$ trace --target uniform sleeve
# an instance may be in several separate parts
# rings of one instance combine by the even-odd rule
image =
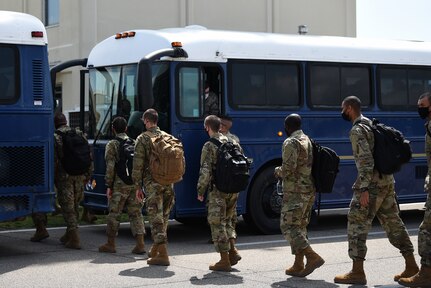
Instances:
[[[200,163],[199,177],[197,185],[197,191],[199,196],[203,196],[205,193],[209,185],[212,178],[212,158],[213,158],[211,149],[210,144],[211,146],[210,142],[206,142],[203,147],[202,149]]]
[[[60,158],[62,154],[62,149],[61,144],[62,146],[61,136],[54,134],[54,182],[57,183],[57,180],[59,176],[58,172],[60,168]],[[55,184],[56,186],[58,185],[56,184]]]
[[[149,158],[149,145],[151,145],[149,137],[142,134],[136,140],[133,162],[132,178],[134,182],[136,190],[142,188],[144,174],[145,164]]]
[[[358,177],[360,181],[360,188],[368,188],[373,176],[374,166],[374,160],[371,148],[366,138],[366,132],[359,129],[353,129],[350,134],[350,138],[352,145],[353,154],[358,172]]]
[[[299,142],[292,139],[285,141],[282,150],[282,160],[283,158],[282,166],[277,167],[276,170],[277,175],[282,178],[289,182],[289,181],[294,182],[294,172],[296,171],[298,156]]]
[[[106,171],[105,178],[105,182],[107,187],[112,188],[115,179],[115,175],[116,171],[115,170],[115,166],[117,159],[116,155],[117,155],[117,148],[114,141],[117,141],[115,140],[110,140],[106,146],[105,153]]]

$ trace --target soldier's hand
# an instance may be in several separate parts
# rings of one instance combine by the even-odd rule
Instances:
[[[204,200],[204,196],[202,195],[198,195],[197,198],[200,202],[203,202]]]
[[[363,193],[362,191],[360,198],[360,202],[362,207],[368,207],[369,201],[369,193],[368,191],[364,191]]]
[[[112,189],[111,188],[107,188],[106,193],[107,198],[109,201],[112,197]]]
[[[428,174],[425,179],[424,187],[424,191],[429,193],[431,187],[430,186],[430,177]]]

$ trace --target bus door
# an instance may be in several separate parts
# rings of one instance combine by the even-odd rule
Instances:
[[[171,120],[172,125],[171,130],[173,135],[180,138],[184,146],[186,161],[186,172],[181,182],[177,184],[175,188],[176,194],[176,218],[202,215],[206,215],[205,205],[198,201],[196,188],[199,174],[201,151],[204,143],[209,139],[208,135],[204,129],[204,118],[211,114],[219,115],[224,112],[223,105],[223,86],[225,82],[223,80],[223,68],[219,65],[204,63],[179,63],[172,71],[173,75],[171,84],[173,99],[171,110],[172,119]]]

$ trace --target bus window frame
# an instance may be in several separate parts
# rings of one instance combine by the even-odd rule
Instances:
[[[379,110],[384,111],[394,111],[409,112],[416,111],[418,105],[382,105],[381,88],[381,79],[380,74],[382,69],[403,69],[407,74],[407,86],[406,88],[408,93],[407,98],[409,95],[409,88],[408,84],[409,78],[409,70],[428,70],[431,74],[431,67],[422,65],[408,65],[386,64],[377,65],[375,74],[376,84],[376,100]]]
[[[180,106],[179,83],[180,85],[179,77],[179,73],[180,69],[185,68],[199,68],[201,75],[204,67],[211,67],[219,69],[220,80],[221,94],[219,105],[220,110],[219,113],[222,114],[224,113],[226,104],[225,103],[226,94],[225,79],[225,70],[222,66],[217,63],[199,62],[178,62],[174,70],[174,80],[175,94],[173,98],[175,101],[175,110],[176,118],[184,122],[199,122],[206,117],[203,114],[197,117],[186,117],[182,115],[180,110]],[[198,91],[203,91],[202,85],[205,80],[202,79],[201,84]]]
[[[15,76],[14,74],[15,80],[15,93],[14,97],[10,98],[6,98],[4,99],[0,98],[0,105],[11,105],[17,103],[21,96],[21,85],[20,87],[21,79],[21,72],[20,74],[21,69],[20,52],[17,45],[4,44],[0,44],[0,48],[2,47],[6,47],[12,49],[15,59],[14,58],[15,72]]]
[[[307,91],[306,100],[307,98],[307,104],[310,110],[319,111],[332,111],[339,110],[342,104],[342,100],[346,97],[351,95],[341,95],[340,103],[338,105],[326,107],[317,107],[312,104],[311,95],[311,83],[310,79],[311,75],[311,67],[316,66],[338,67],[340,69],[346,67],[350,68],[352,67],[367,68],[369,72],[369,91],[370,101],[369,105],[361,105],[361,109],[366,111],[371,110],[374,105],[375,101],[375,91],[374,87],[376,87],[374,79],[375,79],[373,65],[366,63],[355,63],[333,62],[315,62],[307,61],[305,66],[307,83],[305,83]]]
[[[235,110],[241,111],[254,110],[262,111],[277,110],[283,111],[284,110],[297,110],[301,109],[304,105],[304,100],[303,77],[303,66],[301,61],[295,61],[283,60],[279,61],[275,60],[244,59],[243,59],[230,59],[227,64],[227,71],[228,75],[232,75],[232,68],[233,64],[237,63],[258,64],[288,64],[295,65],[297,69],[298,83],[298,90],[299,104],[290,106],[272,105],[271,106],[267,105],[238,105],[233,103],[233,95],[232,91],[233,87],[232,85],[233,81],[232,77],[228,77],[228,85],[227,89],[228,93],[228,105]]]

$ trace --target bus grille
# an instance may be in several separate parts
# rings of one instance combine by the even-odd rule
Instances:
[[[23,147],[0,147],[0,187],[29,186],[40,186],[44,185],[45,173],[45,151],[44,147],[25,146]]]
[[[0,213],[13,212],[24,211],[29,210],[29,197],[26,195],[22,195],[18,196],[0,196]]]

